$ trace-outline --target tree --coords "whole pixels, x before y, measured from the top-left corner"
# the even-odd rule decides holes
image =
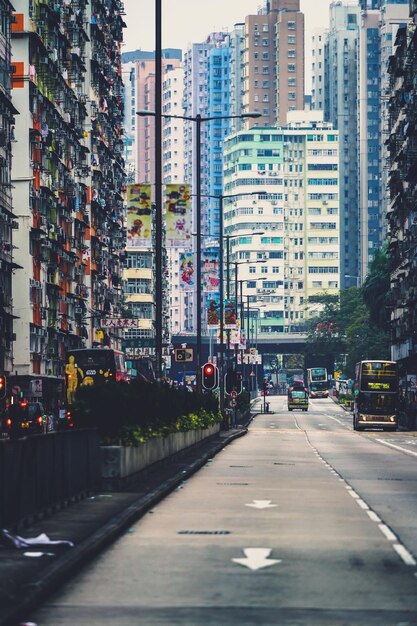
[[[383,319],[381,315],[378,319],[376,306],[372,312],[364,298],[364,289],[352,287],[341,291],[339,297],[325,295],[314,298],[312,305],[321,304],[321,309],[309,323],[309,330],[306,345],[306,361],[311,355],[319,361],[332,356],[335,363],[340,364],[343,372],[347,377],[353,377],[356,362],[366,359],[388,359],[390,350],[388,333],[383,327]],[[374,288],[374,298],[378,295],[379,307],[383,306],[384,300],[377,287],[382,288],[384,272],[384,263],[382,259],[378,259],[374,272],[376,276],[380,276],[369,282]]]
[[[390,274],[389,259],[386,247],[377,251],[371,264],[370,269],[363,286],[363,300],[368,309],[371,322],[379,329],[387,333],[390,327],[390,309],[389,304],[390,282]]]

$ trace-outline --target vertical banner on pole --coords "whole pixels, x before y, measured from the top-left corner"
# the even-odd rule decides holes
[[[151,194],[151,185],[145,184],[131,184],[127,186],[127,212],[126,217],[127,233],[126,244],[127,248],[150,247],[152,244],[152,217]]]
[[[209,299],[208,303],[207,312],[207,326],[212,328],[216,328],[220,325],[219,310],[220,308],[219,299],[215,297]]]
[[[224,329],[235,329],[237,324],[237,317],[235,304],[234,300],[226,299],[224,305],[224,312],[225,316],[224,323]]]
[[[194,252],[180,252],[179,257],[180,289],[184,291],[192,291],[194,287],[195,283],[195,279],[194,256]]]
[[[218,292],[219,288],[219,262],[218,253],[210,252],[206,252],[204,255],[204,259],[202,262],[202,287],[204,292]]]
[[[190,185],[186,184],[167,184],[165,196],[166,218],[166,234],[167,244],[171,247],[176,247],[189,248],[191,245],[191,202]]]

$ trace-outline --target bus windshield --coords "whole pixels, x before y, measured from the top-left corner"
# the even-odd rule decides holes
[[[324,368],[311,368],[309,371],[309,378],[311,382],[327,381],[327,370]]]
[[[289,393],[290,398],[293,399],[304,399],[308,397],[306,392],[302,390],[291,390]]]
[[[397,392],[398,388],[397,367],[395,362],[387,362],[369,361],[362,363],[360,382],[360,391],[391,392]]]

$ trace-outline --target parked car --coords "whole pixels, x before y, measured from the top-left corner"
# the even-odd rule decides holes
[[[41,434],[47,432],[48,429],[46,416],[43,407],[41,403],[22,401],[9,406],[4,415],[2,422],[2,428],[3,432],[7,432],[12,439],[22,437],[31,434]]]

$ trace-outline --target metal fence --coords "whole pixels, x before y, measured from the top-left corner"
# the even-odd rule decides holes
[[[15,528],[24,521],[53,507],[61,505],[79,495],[100,488],[100,455],[99,438],[97,432],[92,430],[77,430],[73,431],[51,433],[47,435],[37,435],[13,441],[0,441],[0,528]]]

